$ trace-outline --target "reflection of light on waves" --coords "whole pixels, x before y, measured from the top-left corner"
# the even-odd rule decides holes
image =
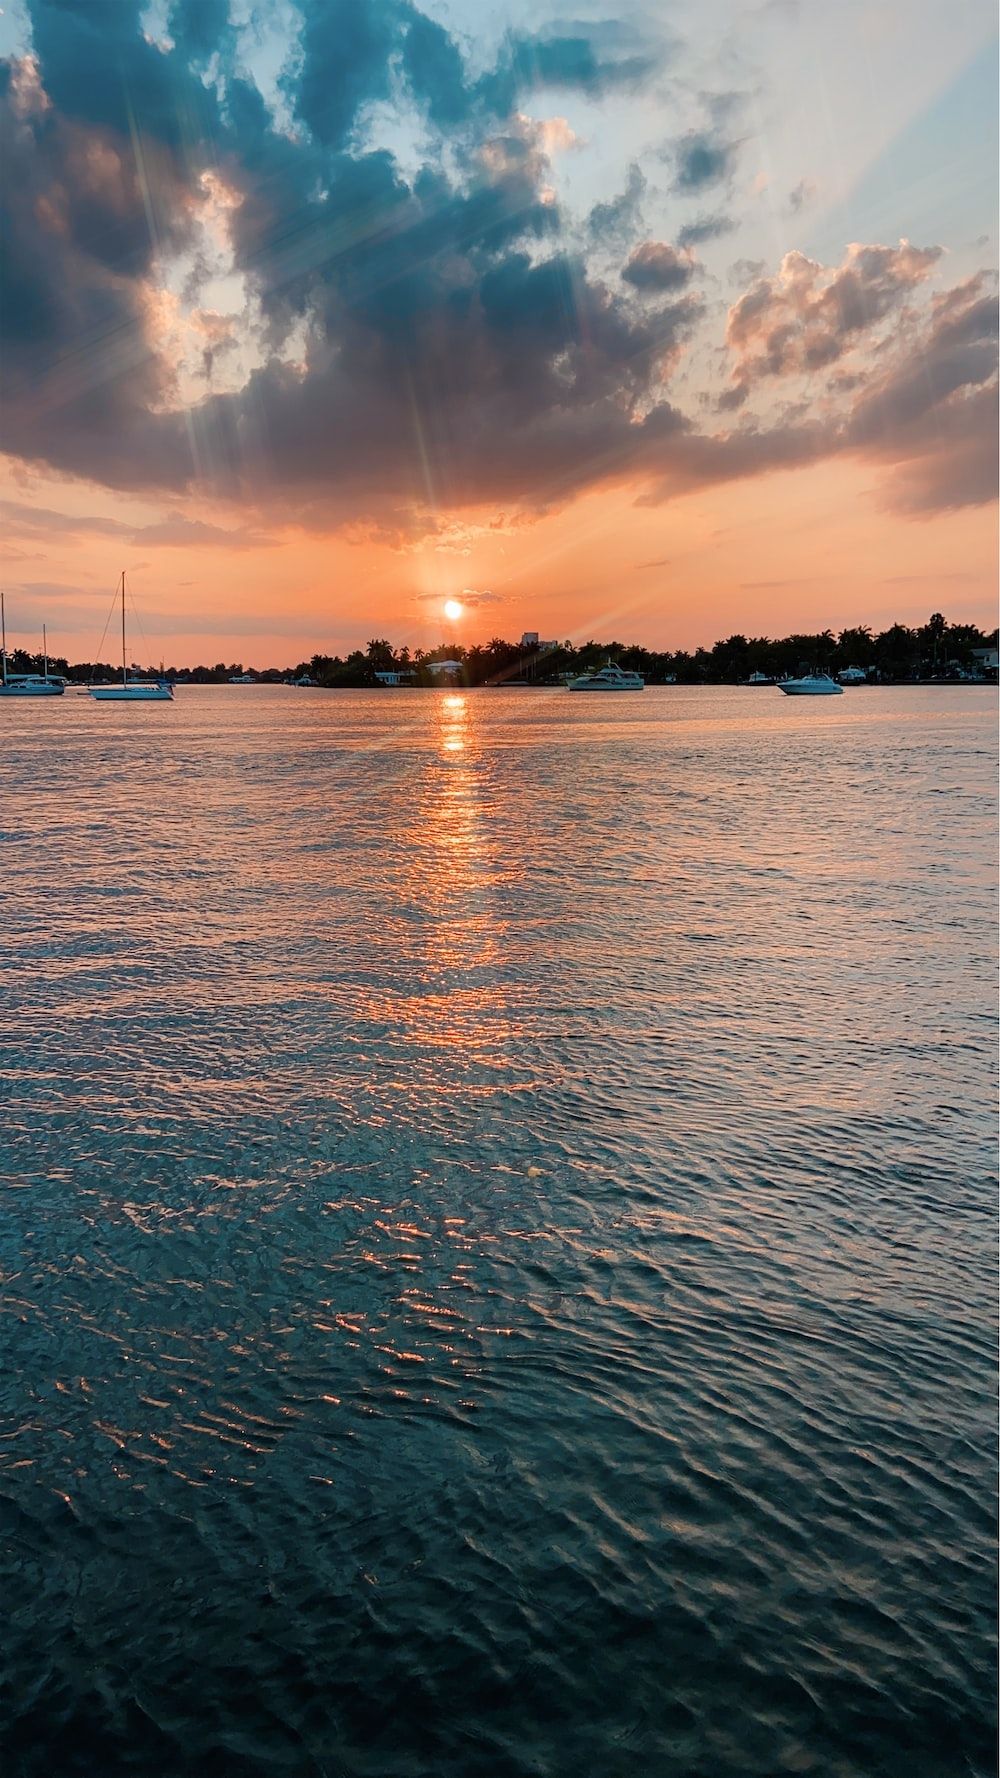
[[[429,699],[413,729],[421,742],[396,856],[401,917],[411,923],[404,940],[409,965],[399,988],[375,984],[362,996],[358,1015],[386,1029],[386,1063],[381,1114],[399,1132],[406,1124],[419,1131],[421,1144],[438,1139],[461,1106],[468,1116],[474,1103],[490,1101],[508,1079],[511,1041],[510,990],[503,981],[507,952],[507,922],[498,911],[497,889],[522,872],[523,860],[497,835],[492,787],[493,769],[481,746],[478,698],[451,693]]]
[[[486,889],[489,873],[479,807],[480,782],[476,761],[461,759],[471,738],[467,697],[450,693],[441,699],[437,710],[440,752],[448,760],[447,772],[431,767],[434,792],[428,812],[428,844],[423,853],[423,899],[435,916],[428,937],[427,958],[436,967],[465,972],[492,960],[497,952],[495,921],[491,920]]]

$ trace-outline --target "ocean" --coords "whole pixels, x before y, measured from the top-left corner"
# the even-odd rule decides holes
[[[0,1521],[3,1531],[0,1757],[10,1778],[250,1778],[776,1778],[972,1778],[994,1770],[996,1547],[996,691],[986,688],[857,689],[838,699],[786,700],[773,689],[665,688],[606,698],[537,691],[343,693],[229,686],[181,689],[173,706],[98,705],[84,697],[0,706],[0,1141]]]

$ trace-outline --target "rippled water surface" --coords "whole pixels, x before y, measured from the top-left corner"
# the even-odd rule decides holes
[[[525,692],[334,694],[231,688],[181,690],[173,707],[99,706],[84,698],[1,707],[3,1197],[0,1225],[0,1503],[5,1555],[0,1708],[6,1771],[20,1775],[325,1775],[329,1778],[867,1778],[985,1773],[993,1767],[995,692],[967,688],[856,692],[818,703],[761,691],[665,689],[608,699]]]

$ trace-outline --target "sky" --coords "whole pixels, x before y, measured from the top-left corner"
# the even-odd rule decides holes
[[[993,0],[746,0],[639,0],[634,4],[378,0],[7,0],[0,13],[2,468],[0,531],[9,645],[36,647],[45,622],[53,653],[92,660],[123,568],[141,621],[137,660],[283,665],[385,636],[410,648],[520,634],[687,649],[729,635],[924,621],[931,610],[993,628],[997,586],[997,51]]]

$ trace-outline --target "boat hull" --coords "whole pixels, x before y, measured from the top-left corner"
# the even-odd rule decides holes
[[[134,686],[89,687],[89,695],[96,701],[158,702],[173,701],[173,690],[169,687],[135,685]]]
[[[621,685],[613,684],[591,685],[580,683],[571,683],[568,688],[571,691],[606,692],[634,692],[644,690],[644,684],[631,684]]]
[[[837,684],[821,685],[789,684],[779,684],[779,689],[787,696],[833,696],[842,695],[843,687]]]
[[[9,683],[0,687],[0,696],[13,698],[62,696],[65,688],[61,685],[51,684],[18,685]]]

